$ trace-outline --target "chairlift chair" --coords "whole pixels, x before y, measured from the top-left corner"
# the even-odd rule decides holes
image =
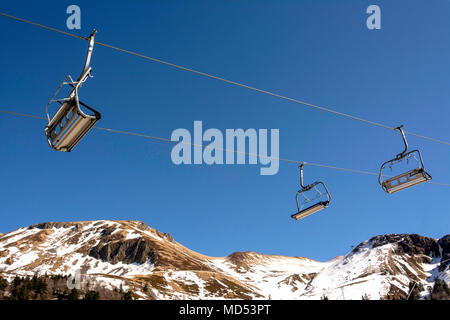
[[[328,207],[331,201],[331,196],[326,186],[323,182],[317,181],[311,184],[304,186],[303,181],[303,169],[304,165],[303,163],[299,166],[300,170],[300,184],[301,188],[296,195],[297,213],[290,216],[294,219],[298,220],[302,219],[310,215]],[[307,194],[310,191],[316,192],[314,197],[308,197]],[[321,185],[323,191],[319,190]],[[299,196],[301,199],[299,202]]]
[[[408,152],[408,145],[402,125],[396,128],[401,133],[405,148],[403,152],[399,154],[393,159],[386,162],[381,166],[379,176],[379,183],[384,191],[390,194],[392,194],[421,183],[431,180],[432,178],[425,170],[421,154],[419,150],[415,150]],[[404,160],[408,161],[413,158],[417,163],[417,167],[406,172],[384,180],[383,173],[387,168],[391,168]]]
[[[87,133],[101,117],[100,113],[79,100],[78,93],[81,86],[91,74],[92,69],[90,65],[94,43],[94,38],[97,31],[95,29],[89,37],[89,46],[83,70],[78,79],[75,82],[70,75],[66,76],[61,84],[49,102],[46,107],[46,112],[48,120],[48,124],[45,129],[45,132],[49,146],[56,151],[70,152],[75,146]],[[69,86],[71,91],[67,98],[57,99],[59,91],[65,86]],[[54,102],[60,105],[58,110],[50,120],[48,109]]]

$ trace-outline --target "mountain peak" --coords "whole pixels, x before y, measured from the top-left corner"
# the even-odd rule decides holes
[[[396,254],[423,254],[431,257],[435,257],[440,256],[439,239],[435,239],[423,236],[416,234],[387,234],[385,235],[378,235],[373,237],[369,240],[360,244],[356,249],[361,246],[368,244],[375,248],[389,244],[396,244]]]

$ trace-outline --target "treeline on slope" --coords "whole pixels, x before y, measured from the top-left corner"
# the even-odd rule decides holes
[[[0,276],[0,300],[134,300],[135,296],[131,290],[124,291],[121,284],[119,289],[109,290],[100,286],[94,290],[81,290],[74,288],[70,290],[67,285],[68,276],[60,275],[51,275],[39,276],[35,275],[32,277],[20,277],[16,276],[11,283]],[[435,279],[434,285],[427,288],[428,294],[424,296],[422,294],[425,289],[422,284],[419,284],[412,281],[409,285],[409,297],[403,293],[386,297],[386,299],[395,300],[417,300],[421,299],[430,300],[450,300],[450,289],[448,285],[445,281],[439,279]],[[361,300],[370,300],[369,294],[363,294]],[[327,296],[323,295],[320,300],[328,300]],[[144,292],[147,292],[149,286],[145,285]]]
[[[434,285],[427,288],[429,294],[424,298],[427,300],[450,300],[450,289],[445,281],[439,279],[435,279]],[[408,300],[417,300],[421,298],[421,292],[423,292],[424,288],[422,284],[415,284],[414,282],[410,282],[409,287],[410,295]]]
[[[111,290],[101,287],[94,288],[90,287],[89,290],[80,290],[76,288],[69,289],[67,285],[68,276],[60,275],[50,275],[41,276],[35,275],[32,277],[20,277],[16,276],[10,283],[5,279],[0,276],[0,300],[133,300],[136,296],[130,291],[123,292],[122,286],[118,289]]]

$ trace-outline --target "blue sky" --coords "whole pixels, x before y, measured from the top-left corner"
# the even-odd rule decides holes
[[[173,165],[170,155],[173,144],[94,130],[70,153],[58,153],[49,148],[44,136],[44,121],[0,114],[0,191],[2,196],[0,233],[43,221],[73,221],[107,219],[138,219],[161,231],[171,233],[177,241],[196,251],[213,256],[220,256],[243,250],[327,260],[348,252],[351,246],[378,234],[395,233],[416,233],[437,238],[449,233],[449,188],[426,183],[390,196],[381,191],[376,177],[312,167],[305,168],[305,182],[323,180],[334,197],[330,208],[297,223],[289,217],[295,212],[295,194],[298,189],[298,167],[282,161],[278,175],[260,176],[260,165]],[[449,1],[267,1],[263,0],[231,1],[19,1],[1,4],[0,11],[66,31],[67,5],[78,4],[82,12],[82,29],[69,32],[87,37],[94,27],[99,29],[96,40],[263,89],[393,126],[404,124],[405,130],[448,141],[450,52]],[[105,48],[96,45],[92,61],[93,76],[80,91],[80,98],[103,114],[98,126],[168,138],[178,127],[193,130],[193,121],[202,120],[204,128],[280,129],[280,157],[376,172],[382,163],[403,150],[398,133],[319,111]],[[0,109],[42,116],[46,104],[66,74],[79,75],[87,46],[83,41],[0,17],[0,65]],[[410,147],[420,147],[427,169],[436,182],[450,183],[450,147],[409,136]],[[382,29],[373,31],[366,29],[366,9],[372,3],[381,7]]]

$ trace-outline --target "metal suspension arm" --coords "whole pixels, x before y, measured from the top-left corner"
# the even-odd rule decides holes
[[[97,32],[97,30],[95,28],[92,33],[89,37],[89,46],[86,58],[84,67],[82,72],[77,81],[78,82],[83,82],[86,78],[88,74],[89,74],[91,69],[90,66],[90,61],[92,56],[93,48],[95,41],[94,42],[95,35]]]
[[[303,163],[299,166],[300,170],[300,185],[302,189],[303,189],[307,188],[303,185],[303,169],[304,165]]]
[[[405,147],[404,151],[401,153],[397,155],[397,159],[399,159],[401,158],[407,153],[408,149],[408,145],[403,129],[403,125],[400,126],[395,129],[399,131],[400,131]]]

